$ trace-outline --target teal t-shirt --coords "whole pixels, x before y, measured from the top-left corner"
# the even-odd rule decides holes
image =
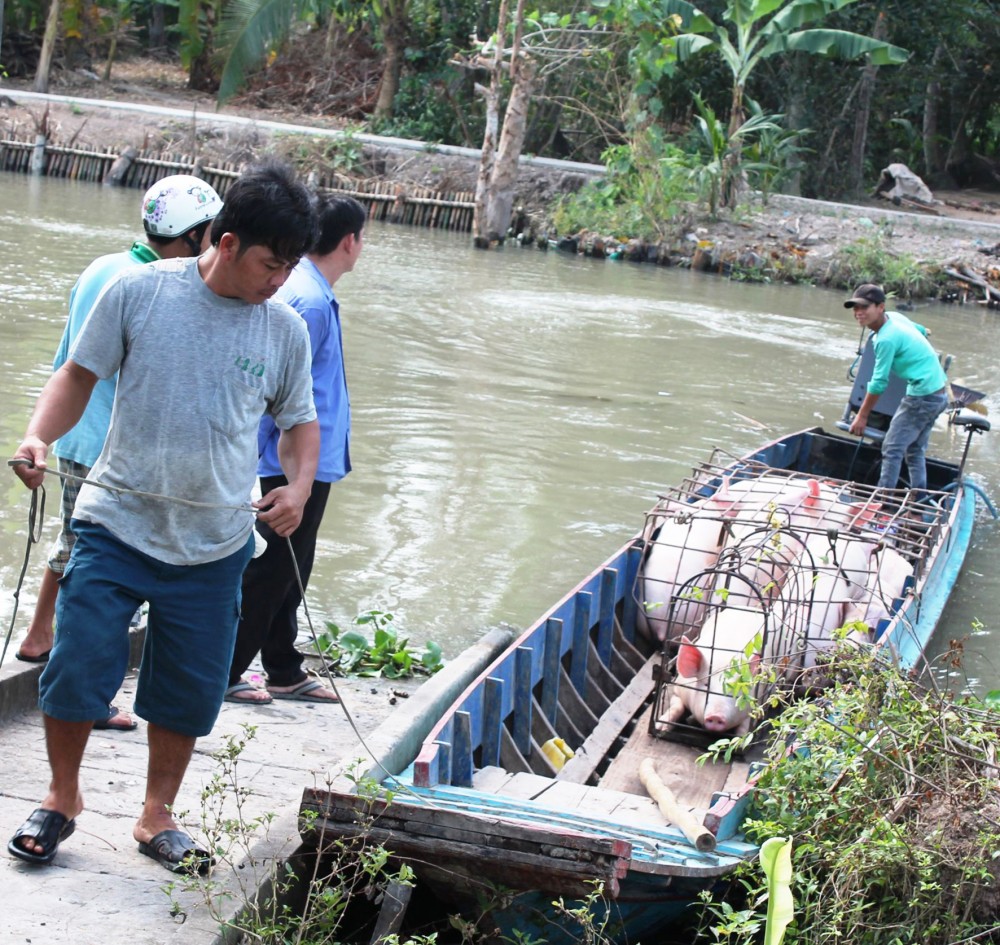
[[[874,335],[875,365],[872,377],[867,386],[868,393],[880,394],[887,388],[890,372],[907,381],[906,395],[911,396],[925,396],[941,390],[947,383],[946,375],[933,348],[925,337],[926,330],[898,312],[886,312],[886,323]]]
[[[68,319],[53,362],[53,369],[58,370],[66,361],[73,343],[100,294],[116,275],[126,268],[152,261],[160,257],[144,243],[135,243],[130,251],[103,256],[93,261],[81,274],[70,293]],[[57,457],[89,467],[93,466],[102,450],[110,422],[117,380],[116,376],[98,381],[82,417],[72,429],[52,445],[51,452]]]

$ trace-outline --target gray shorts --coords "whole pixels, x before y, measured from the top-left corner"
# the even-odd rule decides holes
[[[81,484],[77,479],[61,479],[60,532],[51,546],[47,564],[52,571],[61,575],[64,571],[77,537],[70,525]],[[70,460],[58,459],[58,469],[60,473],[81,478],[88,478],[91,468]]]

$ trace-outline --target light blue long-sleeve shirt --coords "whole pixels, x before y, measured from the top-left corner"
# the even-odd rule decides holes
[[[329,282],[310,259],[302,258],[276,296],[291,305],[306,322],[311,343],[313,394],[320,426],[320,455],[316,478],[319,482],[333,482],[343,478],[351,469],[349,445],[351,426],[351,411],[344,364],[339,306]],[[259,476],[283,475],[277,452],[279,431],[270,417],[265,415],[258,430]]]

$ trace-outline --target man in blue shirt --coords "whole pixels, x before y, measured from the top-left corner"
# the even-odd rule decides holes
[[[875,366],[864,399],[850,427],[850,433],[861,436],[865,431],[870,413],[882,392],[887,388],[890,371],[907,382],[906,394],[894,414],[882,443],[882,464],[878,487],[896,489],[904,457],[908,468],[910,489],[921,492],[927,489],[926,451],[933,424],[948,403],[946,375],[935,352],[926,338],[927,331],[898,312],[886,313],[884,291],[877,285],[865,284],[858,287],[851,298],[844,302],[844,307],[853,309],[856,322],[874,332]]]
[[[311,343],[313,394],[320,426],[321,444],[317,475],[299,527],[290,538],[304,589],[307,585],[314,559],[317,536],[332,484],[349,473],[350,407],[344,367],[339,306],[333,291],[334,283],[354,268],[362,249],[366,210],[353,198],[330,196],[318,200],[321,236],[314,250],[302,259],[278,295],[295,309],[307,323]],[[266,524],[258,522],[258,530],[268,542],[267,550],[248,565],[243,582],[243,602],[226,701],[258,705],[270,703],[273,698],[313,702],[336,702],[336,694],[302,670],[304,657],[294,646],[298,634],[297,611],[302,598],[287,541],[276,537]],[[278,431],[270,417],[264,416],[258,432],[259,472],[264,504],[270,491],[286,483],[277,452]],[[250,684],[242,677],[258,652],[267,676],[267,691]]]
[[[140,205],[146,241],[135,241],[129,251],[106,255],[94,260],[79,277],[70,293],[68,318],[52,367],[57,371],[67,360],[70,349],[92,308],[105,287],[122,270],[157,260],[197,256],[208,244],[209,228],[223,203],[215,190],[208,183],[189,175],[173,175],[156,182],[146,192]],[[70,524],[80,486],[79,479],[87,478],[103,447],[110,422],[116,387],[116,376],[98,381],[80,421],[51,447],[62,473],[76,478],[62,480],[61,529],[53,545],[39,589],[35,610],[25,638],[15,655],[21,662],[47,663],[52,646],[58,582],[65,569],[76,538]],[[108,718],[95,721],[95,729],[132,730],[137,726],[128,714],[111,705]]]

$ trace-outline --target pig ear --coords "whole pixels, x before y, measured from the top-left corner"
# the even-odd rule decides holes
[[[696,678],[701,674],[702,658],[700,651],[684,636],[677,656],[677,675],[689,678]]]
[[[852,527],[859,529],[863,529],[869,527],[882,506],[882,503],[874,502],[866,503],[854,503],[849,507],[851,511],[849,522]]]
[[[732,477],[728,474],[723,474],[721,484],[709,501],[722,513],[723,518],[734,518],[738,513],[741,501],[730,493],[729,486]]]
[[[818,505],[821,498],[821,486],[818,480],[814,479],[809,479],[807,485],[807,494],[804,503],[807,507],[814,507]]]

